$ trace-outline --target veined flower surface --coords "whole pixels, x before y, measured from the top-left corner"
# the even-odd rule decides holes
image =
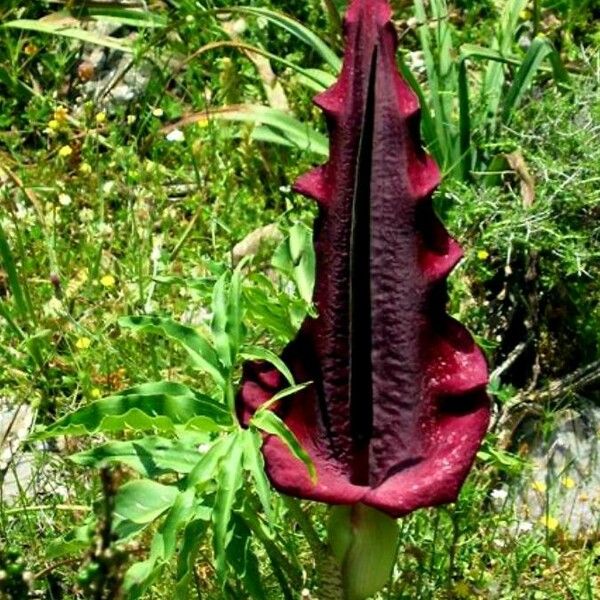
[[[438,167],[420,145],[418,100],[396,69],[396,36],[386,0],[353,0],[345,17],[345,54],[341,76],[334,86],[316,98],[316,104],[325,112],[331,141],[329,162],[301,177],[294,189],[316,200],[320,210],[313,232],[318,266],[314,298],[319,317],[307,319],[282,356],[298,382],[313,381],[310,387],[282,402],[276,409],[313,460],[318,474],[316,483],[277,437],[267,436],[263,448],[268,473],[276,488],[293,495],[335,504],[364,503],[396,517],[418,508],[454,500],[471,466],[489,420],[486,361],[466,329],[446,314],[446,277],[463,255],[457,243],[450,237],[434,213],[430,197],[439,183]],[[240,419],[246,423],[253,412],[285,385],[283,377],[270,364],[246,363],[237,407]]]

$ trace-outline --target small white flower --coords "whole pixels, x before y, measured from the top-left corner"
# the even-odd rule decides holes
[[[201,453],[206,453],[211,448],[211,444],[207,443],[203,443],[198,446],[198,451]]]
[[[533,529],[533,525],[531,522],[527,521],[523,521],[518,524],[517,529],[517,533],[525,533],[529,532]]]
[[[113,228],[111,224],[105,222],[101,222],[103,223],[98,224],[97,229],[99,235],[107,237],[111,236],[113,233]]]
[[[166,139],[171,142],[182,142],[186,139],[185,138],[184,132],[178,129],[175,129],[171,131],[166,135]]]
[[[58,195],[58,202],[63,206],[68,206],[72,203],[72,199],[69,195],[65,193],[62,193]]]
[[[111,193],[115,186],[115,182],[113,181],[106,181],[102,186],[102,191],[105,195],[109,195]]]
[[[491,492],[491,496],[494,500],[503,501],[507,499],[508,493],[505,489],[499,488],[500,489],[496,489]]]
[[[94,217],[94,213],[92,209],[85,207],[86,208],[82,208],[79,212],[79,220],[86,223],[93,221]]]

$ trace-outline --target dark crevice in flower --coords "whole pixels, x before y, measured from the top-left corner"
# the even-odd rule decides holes
[[[369,485],[369,447],[373,426],[372,335],[371,264],[371,246],[372,242],[371,229],[371,181],[375,108],[375,89],[377,58],[377,46],[372,55],[366,99],[365,111],[363,120],[356,167],[356,177],[352,202],[351,238],[350,242],[349,303],[350,316],[349,323],[349,380],[351,433],[354,443],[353,472],[350,480],[357,485]]]

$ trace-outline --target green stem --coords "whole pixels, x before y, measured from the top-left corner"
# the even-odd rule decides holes
[[[296,520],[302,531],[313,554],[319,581],[319,600],[344,600],[346,599],[343,587],[341,567],[333,555],[328,545],[322,542],[311,522],[310,519],[302,509],[298,500],[289,497],[283,498],[287,508]]]

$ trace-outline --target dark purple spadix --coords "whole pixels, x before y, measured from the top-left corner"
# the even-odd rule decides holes
[[[461,257],[461,251],[434,214],[430,197],[440,181],[438,167],[421,146],[419,130],[419,106],[415,95],[399,74],[395,63],[396,39],[387,0],[353,0],[345,19],[346,50],[341,76],[335,85],[315,99],[326,115],[331,141],[330,161],[300,178],[294,189],[318,201],[320,210],[314,233],[317,261],[317,275],[314,298],[319,317],[307,319],[282,356],[298,382],[313,381],[308,388],[282,401],[276,409],[315,463],[317,480],[312,482],[303,464],[293,457],[277,437],[267,435],[263,448],[269,477],[276,488],[291,495],[336,504],[364,503],[396,517],[418,508],[453,501],[470,468],[489,421],[486,360],[467,331],[445,313],[446,277]],[[237,406],[241,420],[245,423],[256,409],[286,385],[282,376],[269,363],[246,363]]]

